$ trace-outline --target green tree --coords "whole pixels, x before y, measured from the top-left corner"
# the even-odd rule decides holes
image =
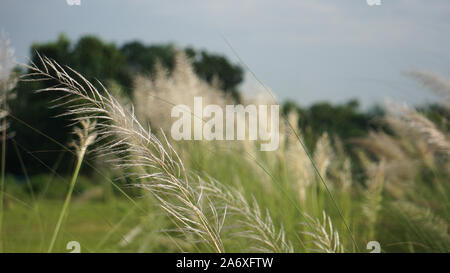
[[[193,65],[196,72],[201,78],[211,83],[216,76],[222,86],[221,87],[225,92],[230,93],[238,102],[240,98],[237,88],[239,84],[243,81],[243,71],[240,66],[231,64],[224,56],[222,56],[211,54],[205,51],[201,51],[200,53],[196,53],[195,50],[188,48],[186,50],[189,56],[193,57],[194,60]]]
[[[290,111],[295,111],[299,114],[298,126],[302,129],[307,146],[313,148],[317,139],[324,133],[326,132],[331,136],[336,136],[345,141],[353,138],[365,136],[370,128],[374,128],[374,124],[370,121],[376,116],[380,116],[384,113],[374,111],[364,112],[359,109],[359,104],[357,100],[351,100],[348,102],[343,104],[335,105],[325,102],[314,104],[307,108],[303,108],[299,106],[294,102],[290,101],[285,102],[283,106],[283,113],[286,114]]]
[[[238,101],[240,98],[238,89],[238,85],[243,81],[243,71],[240,66],[232,64],[223,56],[209,53],[205,51],[197,52],[195,49],[188,47],[184,51],[192,60],[193,67],[197,75],[202,79],[210,83],[216,78],[220,83],[223,90]],[[174,45],[170,44],[153,45],[147,46],[137,41],[133,41],[122,46],[121,50],[126,57],[127,61],[127,68],[133,73],[146,73],[153,74],[155,63],[158,61],[171,72],[174,67],[175,56],[178,49]]]
[[[84,36],[75,45],[70,55],[70,63],[76,70],[81,72],[85,76],[90,79],[98,79],[102,81],[111,80],[113,79],[117,81],[125,87],[129,87],[131,82],[131,78],[125,68],[126,60],[126,56],[113,44],[105,43],[98,38],[93,36]]]
[[[174,45],[170,44],[162,45],[151,45],[147,46],[138,41],[135,41],[124,44],[121,48],[121,52],[126,56],[127,67],[133,74],[140,73],[146,73],[153,74],[156,62],[158,61],[165,67],[171,71],[174,66],[174,58],[176,53],[176,49]]]

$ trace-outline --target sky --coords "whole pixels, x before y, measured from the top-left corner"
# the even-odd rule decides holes
[[[431,103],[440,100],[406,73],[415,69],[436,73],[450,79],[450,0],[381,0],[381,5],[369,6],[366,0],[146,0],[80,0],[81,5],[68,5],[67,0],[0,0],[0,27],[7,32],[16,51],[17,61],[25,62],[31,43],[53,41],[62,32],[75,42],[83,34],[94,34],[109,42],[119,45],[132,40],[139,40],[146,43],[161,43],[172,42],[181,47],[190,46],[225,55],[235,63],[244,62],[252,72],[247,71],[241,89],[245,92],[252,93],[262,89],[253,75],[270,88],[280,102],[290,99],[304,106],[323,101],[342,103],[354,98],[358,99],[364,108],[388,100],[413,104]]]

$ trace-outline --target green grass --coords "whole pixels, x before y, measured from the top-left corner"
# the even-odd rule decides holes
[[[200,141],[165,143],[162,135],[149,134],[144,127],[136,126],[135,117],[124,109],[118,102],[95,91],[94,99],[67,74],[62,72],[50,75],[46,66],[45,71],[31,67],[46,79],[58,80],[71,93],[92,104],[92,108],[82,104],[81,109],[70,108],[69,113],[107,120],[99,133],[103,139],[117,139],[121,145],[113,141],[98,150],[105,154],[111,153],[120,160],[115,167],[105,164],[101,167],[87,164],[99,177],[80,177],[74,190],[74,197],[62,215],[67,214],[66,221],[61,223],[61,233],[55,244],[55,251],[64,252],[68,241],[79,241],[83,252],[207,252],[242,252],[249,251],[302,252],[318,251],[323,252],[368,252],[365,247],[369,241],[378,241],[383,252],[448,252],[450,248],[450,237],[448,233],[449,207],[448,161],[430,145],[430,140],[403,134],[409,128],[407,122],[395,130],[396,135],[373,133],[356,145],[360,165],[364,166],[365,173],[352,172],[349,162],[353,163],[346,152],[338,149],[324,133],[317,141],[311,152],[305,150],[299,139],[291,137],[293,128],[282,128],[281,148],[273,152],[260,152],[254,142],[205,142]],[[44,252],[50,241],[67,188],[74,185],[75,180],[56,175],[31,177],[29,182],[37,190],[31,202],[28,194],[11,179],[6,182],[8,205],[5,210],[4,232],[5,250],[9,252],[31,251]],[[111,188],[112,178],[123,177],[120,185]],[[442,134],[425,122],[423,126],[437,135]],[[46,58],[43,62],[58,72],[53,62]],[[130,197],[122,191],[134,188]]]
[[[158,207],[156,202],[143,191],[130,191],[129,187],[120,186],[129,192],[136,205],[117,191],[112,194],[107,186],[111,182],[94,177],[81,176],[74,192],[75,196],[69,206],[68,214],[55,245],[54,252],[68,252],[65,245],[70,241],[78,241],[81,245],[81,252],[153,252],[206,251],[167,230],[175,227],[162,209]],[[291,171],[285,167],[285,159],[279,158],[277,162],[259,155],[257,167],[244,152],[237,152],[232,146],[215,145],[211,143],[194,143],[189,145],[183,144],[182,154],[191,170],[209,174],[225,184],[236,188],[248,198],[254,196],[262,210],[268,209],[277,228],[283,227],[286,231],[287,239],[294,243],[294,250],[302,252],[312,248],[311,240],[301,232],[308,230],[304,213],[317,218],[324,209],[332,219],[334,227],[339,233],[346,251],[356,251],[339,215],[323,187],[316,181],[316,186],[308,188],[306,201],[302,203],[299,199]],[[395,199],[384,197],[378,217],[374,226],[369,225],[362,210],[366,202],[360,192],[361,185],[354,185],[355,189],[351,191],[339,191],[334,184],[333,193],[337,204],[342,210],[360,250],[364,252],[367,242],[374,240],[379,241],[383,250],[387,252],[447,252],[449,248],[449,239],[440,225],[448,223],[448,201],[449,187],[445,184],[430,185],[424,181],[418,180],[410,198],[410,204],[416,204],[420,209],[406,206],[406,210],[399,210]],[[7,180],[6,203],[4,225],[4,238],[5,252],[43,252],[47,251],[70,178],[40,175],[31,177],[31,182],[37,189],[34,203],[24,182],[19,183],[10,176]],[[242,238],[228,237],[223,240],[227,252],[241,252],[246,250],[252,243]],[[124,237],[138,226],[142,230],[135,239],[125,245],[120,244]],[[421,209],[421,207],[434,208],[434,214]],[[236,154],[242,157],[236,160]]]
[[[54,248],[54,252],[70,252],[65,248],[68,241],[77,241],[81,244],[82,252],[115,252],[119,251],[117,244],[127,232],[140,222],[140,216],[137,208],[127,200],[117,199],[113,201],[107,202],[96,200],[91,200],[83,202],[78,202],[74,199],[74,203],[70,205],[69,216],[62,226],[60,235],[57,240]],[[4,232],[5,244],[5,252],[46,252],[63,202],[63,200],[41,199],[35,205],[38,209],[32,208],[17,200],[8,200],[8,207],[5,211],[5,228]],[[98,247],[98,243],[114,228],[115,232],[105,240],[103,246]],[[132,212],[126,221],[122,221],[120,226],[115,227],[130,211]]]

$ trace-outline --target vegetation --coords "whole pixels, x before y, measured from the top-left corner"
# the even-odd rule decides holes
[[[381,111],[360,112],[356,102],[335,106],[323,103],[304,109],[292,103],[285,103],[280,131],[280,148],[273,152],[261,152],[256,141],[173,141],[170,137],[170,111],[174,104],[192,104],[194,96],[202,96],[207,103],[223,106],[238,99],[232,93],[240,79],[214,69],[212,63],[221,64],[230,72],[235,68],[219,57],[166,47],[148,47],[136,42],[124,46],[120,54],[107,53],[116,46],[106,46],[91,36],[89,45],[74,47],[96,52],[90,59],[81,54],[62,54],[60,49],[71,50],[61,37],[55,54],[73,66],[63,66],[63,62],[36,53],[16,91],[23,93],[38,89],[40,94],[28,95],[22,107],[53,106],[45,115],[59,114],[61,124],[81,125],[84,130],[76,129],[80,141],[71,150],[63,131],[58,137],[53,135],[55,128],[45,130],[46,121],[39,130],[33,120],[14,113],[14,108],[6,115],[17,128],[17,135],[9,141],[7,162],[19,162],[10,173],[22,173],[22,177],[10,175],[4,182],[6,203],[3,237],[4,251],[64,251],[69,239],[81,242],[82,251],[235,252],[249,251],[264,252],[365,252],[368,241],[379,241],[383,252],[446,252],[450,250],[448,199],[450,188],[448,184],[450,147],[448,124],[448,106],[444,104],[416,109],[391,104]],[[23,131],[46,140],[62,157],[48,161],[37,151],[48,148],[35,148],[19,136]],[[411,74],[431,89],[441,93],[450,92],[446,81],[431,74],[417,71]],[[242,104],[273,104],[271,97],[237,97]],[[129,85],[120,77],[133,70],[138,74],[128,79]],[[108,61],[121,63],[110,70],[103,71]],[[230,80],[228,87],[207,73]],[[98,63],[92,60],[102,54],[108,56]],[[66,178],[65,168],[74,170],[71,178]],[[31,164],[38,164],[30,176]],[[106,81],[104,86],[92,78]],[[70,130],[59,126],[58,131]]]

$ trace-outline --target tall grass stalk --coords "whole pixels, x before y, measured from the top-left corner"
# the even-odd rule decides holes
[[[77,159],[77,164],[74,171],[70,184],[69,189],[67,194],[61,211],[54,231],[52,237],[48,252],[51,253],[53,249],[63,221],[67,212],[73,190],[82,164],[83,158],[83,157]]]
[[[5,179],[5,175],[6,153],[6,118],[3,118],[1,127],[2,129],[2,145],[1,160],[1,164],[0,197],[0,252],[4,251],[3,250],[3,238],[2,234],[3,222],[4,199]],[[4,95],[2,91],[2,109],[6,109],[6,102],[5,93]],[[2,83],[2,87],[3,91],[6,88],[4,83]]]
[[[93,143],[96,137],[96,133],[93,131],[95,127],[95,123],[92,123],[88,120],[81,120],[82,129],[75,127],[75,133],[79,138],[80,143],[76,144],[74,141],[71,146],[75,146],[77,153],[77,161],[75,169],[70,182],[69,189],[67,194],[56,225],[55,229],[53,233],[48,252],[51,253],[53,249],[60,230],[63,222],[67,214],[68,208],[71,198],[77,179],[88,146]]]
[[[7,102],[12,96],[11,92],[14,88],[17,82],[15,75],[13,74],[14,62],[15,64],[14,55],[14,49],[10,47],[10,43],[5,32],[2,31],[0,46],[0,93],[0,118],[1,120],[0,127],[2,143],[1,162],[0,191],[0,252],[3,252],[3,238],[2,234],[3,226],[4,200],[5,181],[6,159],[6,143],[8,135],[7,133],[8,123],[6,119],[8,115],[8,106]]]

